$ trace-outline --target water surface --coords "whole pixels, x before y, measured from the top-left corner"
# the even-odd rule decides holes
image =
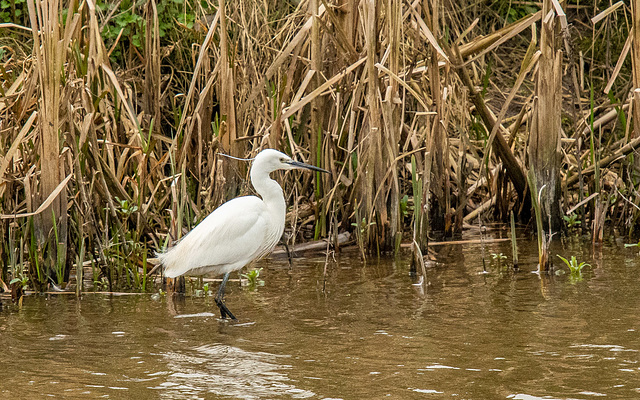
[[[625,249],[622,243],[612,243],[593,253],[588,245],[556,244],[555,252],[592,263],[579,281],[569,275],[537,276],[535,243],[520,243],[521,269],[516,273],[493,260],[492,253],[510,255],[510,243],[442,246],[436,248],[436,263],[429,265],[426,288],[414,285],[406,257],[361,262],[356,252],[330,258],[324,283],[325,256],[298,257],[292,270],[284,260],[261,261],[263,286],[252,291],[233,282],[228,286],[227,305],[240,320],[234,323],[217,319],[218,311],[211,297],[189,297],[174,300],[149,294],[120,296],[87,294],[79,301],[72,295],[27,296],[21,309],[4,299],[0,313],[0,346],[3,358],[0,374],[0,394],[5,398],[41,398],[47,396],[64,398],[271,399],[365,399],[388,398],[413,399],[553,399],[640,398],[640,289],[638,282],[640,259],[635,249]]]

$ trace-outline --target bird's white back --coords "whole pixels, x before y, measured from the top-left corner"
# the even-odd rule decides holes
[[[165,268],[165,277],[176,277],[188,272],[192,275],[197,275],[210,272],[220,274],[239,269],[253,260],[270,252],[280,239],[284,228],[284,221],[274,220],[273,214],[259,197],[252,196],[245,196],[228,201],[216,209],[199,224],[175,246],[159,256]]]

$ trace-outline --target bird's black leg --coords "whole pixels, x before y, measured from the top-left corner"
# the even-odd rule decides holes
[[[221,314],[221,318],[225,319],[228,315],[232,319],[236,320],[237,319],[230,311],[226,306],[224,302],[224,298],[225,288],[231,272],[227,272],[223,277],[223,280],[215,297],[215,301],[219,309]]]
[[[287,256],[289,263],[289,268],[292,269],[293,267],[292,255],[288,245],[287,246],[286,240],[283,240],[282,242],[286,250]]]

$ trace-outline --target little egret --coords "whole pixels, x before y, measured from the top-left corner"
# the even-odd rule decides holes
[[[251,183],[261,198],[254,196],[245,196],[232,199],[218,207],[174,246],[158,256],[164,268],[164,276],[174,278],[184,274],[197,275],[208,273],[224,274],[222,282],[215,298],[216,303],[223,319],[227,317],[236,319],[226,306],[224,300],[225,287],[231,272],[240,269],[249,263],[270,253],[282,236],[285,226],[286,204],[281,186],[270,177],[270,173],[277,170],[306,169],[327,173],[326,170],[294,160],[285,154],[272,149],[265,149],[256,156],[250,171]]]

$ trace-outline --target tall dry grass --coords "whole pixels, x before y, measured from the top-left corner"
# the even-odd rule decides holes
[[[413,240],[416,254],[426,254],[428,235],[458,235],[478,220],[507,220],[510,210],[528,222],[530,211],[526,175],[531,166],[532,139],[546,117],[555,136],[547,142],[559,143],[558,190],[560,205],[554,217],[574,207],[583,223],[607,220],[633,234],[639,222],[637,174],[630,156],[640,145],[634,124],[637,68],[635,44],[626,46],[626,33],[635,32],[631,9],[617,3],[609,9],[555,2],[547,14],[535,4],[501,1],[485,4],[439,0],[410,1],[336,0],[212,2],[192,9],[187,2],[168,26],[165,5],[152,0],[126,10],[143,21],[105,42],[104,33],[122,13],[93,2],[32,0],[28,12],[31,25],[3,24],[1,41],[0,144],[0,256],[3,278],[37,287],[68,282],[70,273],[84,265],[97,285],[114,288],[147,288],[146,253],[170,244],[226,199],[249,191],[246,163],[218,157],[219,152],[249,157],[265,147],[274,147],[332,171],[322,181],[311,175],[281,176],[290,207],[286,241],[292,242],[351,232],[365,255],[396,251],[403,240]],[[551,103],[540,90],[544,82],[555,82]],[[552,22],[556,48],[548,49],[548,24]],[[634,57],[630,67],[623,61],[629,51]]]

